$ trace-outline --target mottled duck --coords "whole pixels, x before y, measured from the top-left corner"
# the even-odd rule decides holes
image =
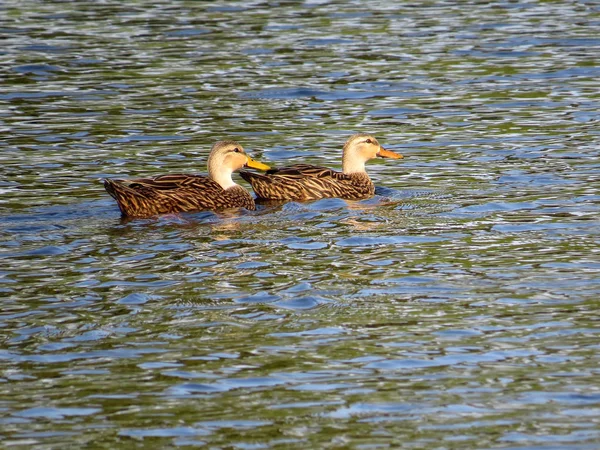
[[[240,143],[232,141],[219,141],[212,147],[208,160],[208,176],[185,174],[167,174],[151,178],[129,179],[104,179],[104,185],[107,191],[117,202],[123,216],[128,217],[149,217],[161,214],[207,210],[219,210],[242,207],[251,210],[256,210],[254,201],[249,192],[232,180],[232,172],[247,167],[268,171],[269,166],[254,160],[246,154]]]
[[[265,175],[246,171],[239,171],[242,178],[249,182],[259,199],[308,201],[324,198],[339,198],[351,200],[358,200],[372,197],[376,189],[365,169],[365,164],[368,160],[378,157],[398,159],[404,157],[400,154],[383,148],[374,136],[366,134],[355,134],[348,139],[343,147],[342,172],[323,167],[306,164],[297,164],[292,166],[268,170]]]

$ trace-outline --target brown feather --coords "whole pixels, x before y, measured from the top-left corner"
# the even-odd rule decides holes
[[[104,179],[104,184],[107,191],[116,201],[123,215],[131,217],[148,217],[160,214],[206,210],[218,210],[230,208],[241,207],[251,210],[255,209],[254,201],[248,192],[240,186],[235,186],[225,190],[217,183],[209,178],[204,176],[184,174],[170,174],[156,177],[130,180]]]
[[[208,160],[208,176],[184,174],[170,174],[149,178],[142,178],[130,180],[106,179],[104,183],[106,190],[116,201],[123,215],[131,217],[147,217],[160,214],[206,210],[218,210],[242,207],[251,210],[255,210],[255,203],[249,192],[232,181],[231,174],[242,167],[250,167],[262,170],[269,170],[268,166],[253,159],[245,153],[241,145],[234,141],[218,141],[212,146]]]
[[[302,201],[333,197],[355,200],[370,198],[374,193],[374,185],[366,173],[360,173],[346,174],[322,167],[305,164],[299,164],[292,166],[268,171],[266,175],[245,171],[240,171],[241,177],[251,184],[258,198],[264,199],[293,200]]]
[[[258,198],[262,200],[295,200],[302,201],[333,197],[354,200],[358,200],[368,198],[374,195],[375,188],[365,169],[365,162],[376,157],[403,158],[400,154],[384,149],[374,137],[363,133],[352,135],[344,144],[342,158],[342,172],[337,171],[323,167],[306,164],[298,164],[284,168],[268,170],[265,175],[240,170],[240,175],[251,184]]]

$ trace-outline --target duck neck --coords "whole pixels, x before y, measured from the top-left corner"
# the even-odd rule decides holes
[[[359,160],[355,158],[350,158],[346,152],[345,152],[343,156],[342,165],[342,170],[344,174],[362,173],[366,173],[365,165],[365,161]]]
[[[214,181],[218,183],[223,189],[227,189],[233,187],[238,185],[233,181],[232,176],[232,171],[218,171],[209,169],[209,177]]]

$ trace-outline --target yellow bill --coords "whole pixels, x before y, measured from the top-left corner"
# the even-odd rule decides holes
[[[388,150],[382,147],[380,147],[380,149],[378,153],[377,154],[378,157],[389,158],[395,159],[399,159],[403,158],[403,155],[390,150]]]
[[[255,160],[249,156],[247,154],[247,162],[244,167],[253,168],[259,170],[266,171],[270,169],[270,166],[267,165]]]

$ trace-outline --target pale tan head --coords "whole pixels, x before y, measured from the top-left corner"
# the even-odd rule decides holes
[[[225,189],[237,185],[233,181],[231,176],[233,172],[245,167],[255,168],[261,170],[269,170],[270,167],[253,159],[246,153],[241,145],[234,141],[217,141],[212,148],[208,160],[208,171],[209,177],[215,181]]]
[[[342,169],[344,173],[361,173],[365,172],[365,163],[369,160],[378,157],[398,159],[404,157],[400,154],[383,148],[379,143],[375,137],[367,134],[360,133],[352,136],[347,140],[343,148],[343,152]]]

